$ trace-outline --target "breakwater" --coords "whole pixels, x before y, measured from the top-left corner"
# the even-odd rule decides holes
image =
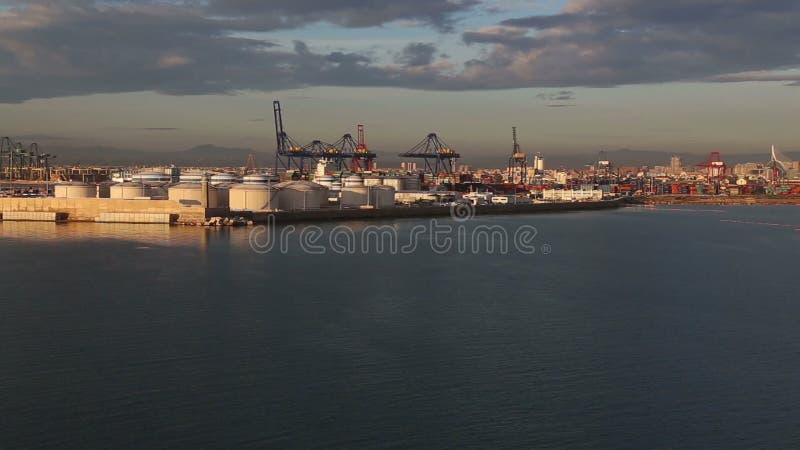
[[[29,198],[0,198],[0,220],[4,212],[9,220],[40,220],[41,213],[47,213],[61,221],[86,222],[147,223],[202,224],[212,217],[242,217],[257,223],[265,223],[271,215],[279,223],[336,221],[341,220],[374,220],[400,218],[444,217],[453,214],[472,216],[524,214],[605,209],[623,206],[625,200],[561,203],[542,203],[519,205],[495,205],[471,206],[463,205],[456,208],[427,206],[397,207],[378,209],[341,209],[333,207],[302,211],[253,212],[232,212],[225,208],[214,208],[188,207],[171,200],[133,200],[88,198],[83,199]]]
[[[778,196],[756,195],[741,195],[731,196],[723,195],[713,196],[663,195],[652,196],[632,198],[628,201],[632,203],[654,205],[800,205],[800,196]]]
[[[263,223],[267,221],[268,217],[273,216],[276,223],[314,222],[351,220],[372,220],[406,218],[446,217],[462,212],[468,215],[482,216],[524,214],[555,212],[584,211],[617,208],[625,205],[624,201],[619,199],[607,201],[563,203],[543,203],[520,205],[483,205],[465,208],[460,211],[455,211],[450,207],[398,207],[382,209],[324,209],[309,211],[302,211],[256,212],[244,216],[257,223]]]

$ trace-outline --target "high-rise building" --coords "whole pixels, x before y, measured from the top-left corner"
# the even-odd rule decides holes
[[[673,174],[680,174],[682,171],[682,162],[681,157],[677,155],[673,155],[670,160],[670,172]]]

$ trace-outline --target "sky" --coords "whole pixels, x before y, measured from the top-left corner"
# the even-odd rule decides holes
[[[53,147],[105,146],[156,151],[175,151],[203,144],[274,151],[273,99],[281,100],[287,132],[302,144],[317,138],[331,143],[363,122],[371,150],[394,155],[410,148],[430,132],[436,132],[468,160],[503,157],[511,151],[511,126],[517,126],[523,151],[550,154],[588,153],[622,148],[679,152],[768,153],[771,143],[790,152],[799,149],[794,123],[800,109],[800,2],[793,0],[541,0],[171,0],[0,0],[0,134]]]

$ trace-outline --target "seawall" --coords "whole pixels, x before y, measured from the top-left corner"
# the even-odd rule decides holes
[[[395,207],[382,209],[323,209],[311,211],[276,212],[271,213],[263,212],[252,213],[249,218],[258,223],[264,223],[271,214],[277,223],[316,222],[329,221],[358,220],[374,220],[404,218],[446,217],[451,216],[451,207]],[[525,214],[595,210],[618,208],[626,204],[621,200],[608,201],[563,203],[546,203],[522,205],[487,205],[477,206],[470,210],[464,210],[468,214],[473,213],[478,216]]]
[[[171,223],[182,221],[201,221],[205,219],[206,211],[202,208],[185,207],[176,201],[166,200],[138,200],[94,198],[68,199],[48,197],[44,198],[0,198],[0,212],[44,212],[65,214],[68,221],[82,221],[93,222],[100,221],[101,217],[110,214],[125,214],[129,216],[131,222],[139,222],[148,223],[148,215],[168,215]]]
[[[166,200],[137,200],[94,198],[74,199],[52,198],[0,198],[0,212],[27,213],[32,217],[39,213],[57,213],[58,217],[77,222],[100,222],[105,221],[131,223],[183,223],[196,224],[203,223],[207,218],[217,216],[241,216],[263,224],[271,214],[278,223],[331,221],[342,220],[373,220],[399,218],[445,217],[451,215],[451,207],[396,207],[381,209],[339,209],[334,207],[311,211],[247,212],[230,212],[226,209],[208,209],[185,206],[176,201]],[[481,216],[576,211],[615,208],[623,206],[624,200],[565,203],[546,203],[522,205],[489,205],[465,208],[461,212],[467,215]],[[15,220],[24,220],[25,214],[14,214]]]
[[[639,197],[630,199],[632,203],[656,205],[800,205],[800,196],[778,196],[756,195],[736,195],[728,196],[724,195],[714,196],[666,195],[654,195],[656,196]]]

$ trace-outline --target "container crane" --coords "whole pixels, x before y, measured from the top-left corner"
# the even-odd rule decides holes
[[[512,134],[513,142],[512,155],[508,161],[508,181],[515,184],[517,176],[519,179],[519,183],[526,184],[527,180],[527,158],[526,154],[522,153],[517,138],[517,128],[512,126]]]
[[[366,142],[365,133],[365,126],[362,124],[358,124],[357,127],[358,139],[352,160],[353,171],[372,171],[374,167],[374,160],[376,159],[377,155],[369,150]]]
[[[441,172],[445,172],[449,175],[453,174],[456,162],[460,155],[454,151],[435,133],[429,133],[427,137],[414,146],[409,151],[399,154],[400,157],[405,158],[423,159],[427,171],[433,174],[437,174]]]
[[[312,165],[315,161],[315,155],[306,150],[289,136],[284,129],[281,106],[279,101],[275,100],[273,104],[276,140],[275,167],[275,172],[277,175],[279,167],[285,170],[296,170],[302,173],[308,173],[307,161]]]

